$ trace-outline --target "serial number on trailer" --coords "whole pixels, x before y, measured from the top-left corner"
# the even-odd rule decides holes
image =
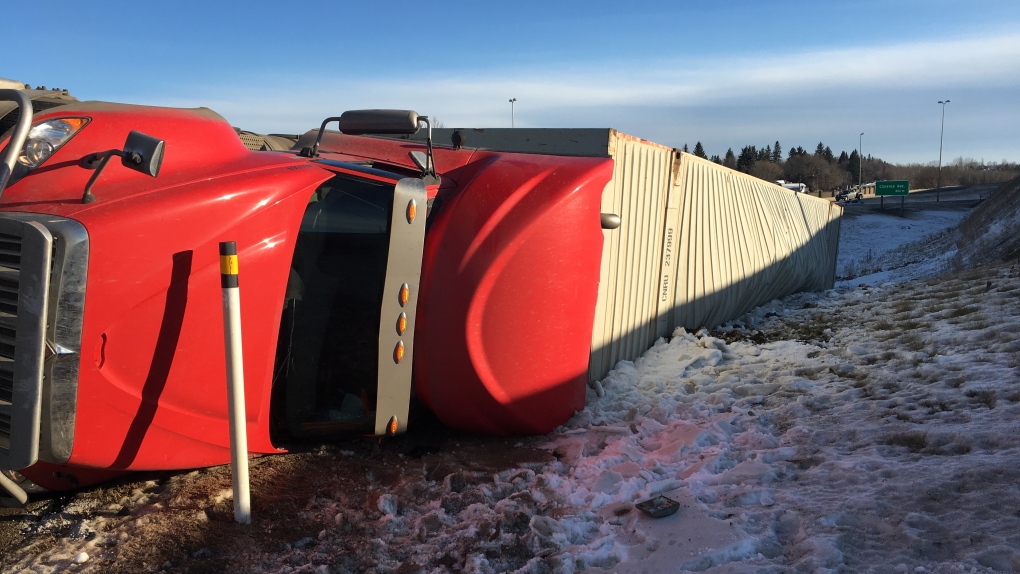
[[[674,230],[671,228],[667,228],[664,252],[663,267],[667,268],[671,267],[673,258],[672,249],[674,238]],[[664,274],[662,279],[661,294],[661,301],[663,302],[667,301],[669,285],[669,274]]]

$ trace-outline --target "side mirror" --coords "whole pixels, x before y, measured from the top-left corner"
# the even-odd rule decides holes
[[[82,203],[91,203],[96,199],[91,190],[99,176],[104,169],[112,156],[120,156],[122,165],[128,168],[153,177],[157,177],[162,162],[165,142],[140,132],[132,130],[127,137],[123,150],[110,150],[89,155],[82,159],[81,165],[87,169],[92,169],[96,170],[87,183],[82,198]]]
[[[153,137],[137,131],[131,131],[127,137],[121,156],[123,166],[153,177],[157,176],[161,166],[165,142]]]
[[[412,135],[418,131],[419,127],[418,114],[410,110],[373,109],[375,110],[347,110],[339,118],[339,127],[341,132],[350,135],[377,134]]]
[[[418,132],[420,118],[428,119],[411,110],[373,109],[375,110],[348,110],[338,117],[329,117],[322,122],[315,143],[312,147],[303,148],[298,154],[302,157],[317,157],[320,144],[327,124],[338,121],[341,132],[348,135],[380,134],[385,135],[412,135]]]

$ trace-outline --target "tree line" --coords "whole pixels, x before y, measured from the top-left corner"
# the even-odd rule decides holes
[[[882,180],[909,180],[912,189],[934,188],[939,184],[939,169],[937,163],[921,164],[892,164],[870,155],[862,158],[855,149],[850,153],[843,151],[837,156],[829,146],[820,141],[812,153],[799,146],[790,148],[784,158],[782,146],[778,140],[773,144],[760,147],[749,145],[742,147],[738,155],[730,148],[721,158],[718,154],[708,157],[700,140],[695,145],[692,154],[730,168],[770,182],[781,180],[806,184],[811,191],[831,191],[848,188],[861,182],[866,183]],[[1000,163],[987,163],[970,159],[959,158],[941,167],[941,186],[946,187],[1005,182],[1020,175],[1020,164],[1004,161]],[[687,152],[689,147],[685,144],[682,151]]]

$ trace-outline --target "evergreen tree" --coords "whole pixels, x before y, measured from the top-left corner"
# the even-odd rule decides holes
[[[821,142],[819,142],[814,153],[814,155],[819,156],[824,156],[824,152],[825,148],[824,144]]]
[[[851,181],[857,183],[861,167],[860,157],[856,149],[849,156],[846,166],[847,171],[851,177]]]
[[[721,165],[722,164],[722,160],[719,155],[712,155],[710,159],[713,163]]]
[[[728,148],[723,160],[723,165],[728,168],[735,169],[737,168],[737,160],[732,148]]]
[[[782,153],[780,143],[777,139],[774,145],[772,151],[772,155],[771,162],[779,164],[782,160]]]
[[[823,152],[823,156],[827,162],[832,163],[834,159],[834,155],[830,147],[826,145]]]
[[[688,147],[689,146],[685,143],[682,149],[683,152],[689,152]]]
[[[707,155],[706,155],[702,144],[699,140],[694,147],[693,154],[698,157],[707,159]]]
[[[758,151],[755,146],[751,145],[752,146],[744,146],[737,158],[737,168],[739,171],[747,173],[755,163],[757,159]]]
[[[844,151],[842,151],[838,159],[838,164],[842,165],[843,164],[849,160],[849,158],[848,154]]]

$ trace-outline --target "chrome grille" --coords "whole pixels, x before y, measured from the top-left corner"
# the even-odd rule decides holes
[[[20,271],[21,237],[3,232],[0,236],[0,450],[10,450],[10,446],[12,415],[10,411],[14,393],[14,364],[18,299]]]
[[[8,234],[0,234],[0,357],[13,359],[14,347],[14,340],[16,329],[15,321],[17,314],[20,271],[21,238]],[[1,394],[7,387],[0,387]]]
[[[51,233],[41,223],[3,218],[0,222],[0,469],[19,469],[31,465],[38,459],[45,337],[49,281],[53,244]]]

